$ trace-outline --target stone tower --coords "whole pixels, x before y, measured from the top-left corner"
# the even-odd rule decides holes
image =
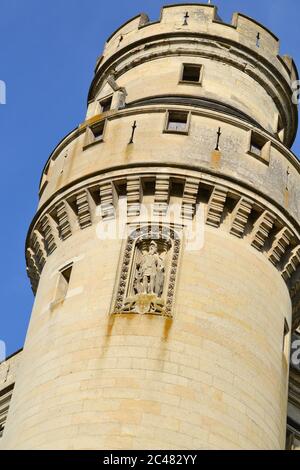
[[[97,64],[89,94],[86,120],[61,141],[50,156],[42,174],[39,206],[29,230],[26,246],[28,271],[36,298],[2,442],[3,448],[131,449],[283,449],[285,445],[289,366],[289,339],[299,323],[300,199],[300,164],[290,149],[297,131],[297,112],[292,85],[298,77],[292,58],[279,55],[279,41],[267,28],[242,14],[235,14],[231,24],[224,24],[212,5],[183,4],[163,7],[159,21],[151,22],[144,13],[130,20],[111,35]]]

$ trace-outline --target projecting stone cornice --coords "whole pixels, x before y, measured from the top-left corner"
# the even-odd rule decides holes
[[[287,213],[264,196],[254,192],[252,188],[242,188],[240,182],[235,182],[220,176],[184,168],[161,167],[159,173],[156,168],[146,167],[132,168],[128,167],[89,178],[55,195],[51,202],[39,210],[31,225],[26,244],[26,256],[29,276],[32,284],[33,290],[37,290],[40,275],[49,256],[71,237],[93,225],[116,218],[120,196],[127,196],[127,216],[130,220],[135,217],[139,217],[144,199],[144,186],[151,183],[146,195],[153,194],[153,207],[151,220],[160,220],[165,217],[172,204],[172,197],[176,185],[176,199],[181,201],[181,223],[184,225],[195,217],[200,204],[205,205],[205,226],[223,230],[229,235],[247,242],[252,248],[261,253],[272,263],[290,287],[293,298],[298,298],[297,287],[293,281],[299,275],[300,261],[300,227]],[[295,318],[298,317],[298,307],[295,306]]]
[[[199,179],[199,174],[203,175],[212,183],[217,179],[226,185],[230,185],[231,189],[238,192],[242,189],[245,193],[250,195],[255,194],[255,199],[264,205],[266,202],[271,204],[295,227],[300,228],[298,220],[293,217],[288,209],[284,207],[275,200],[266,192],[262,192],[256,188],[254,190],[252,184],[240,178],[209,169],[205,167],[190,165],[189,164],[181,165],[172,164],[172,166],[157,162],[154,169],[150,165],[148,161],[144,163],[128,163],[125,165],[119,165],[112,167],[86,175],[71,182],[54,193],[38,210],[29,228],[29,233],[39,217],[45,210],[63,195],[68,195],[73,193],[74,189],[78,187],[82,188],[96,184],[99,178],[107,179],[117,178],[121,175],[134,173],[138,170],[141,175],[152,175],[155,179],[158,168],[162,173],[171,171],[174,177],[180,177],[185,171]],[[297,160],[298,165],[300,164]]]

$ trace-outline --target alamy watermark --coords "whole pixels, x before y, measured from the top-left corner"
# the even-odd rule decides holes
[[[184,237],[185,249],[188,251],[197,251],[203,248],[204,244],[205,228],[205,216],[204,205],[198,203],[196,208],[189,207],[183,208],[181,204],[173,204],[163,216],[163,225],[171,227],[174,226],[175,232],[177,227],[182,226],[182,217],[184,217]],[[99,222],[96,227],[96,231],[98,239],[103,240],[123,240],[127,238],[131,229],[129,224],[127,226],[128,220],[127,211],[128,209],[126,199],[119,199],[118,213],[118,217],[114,217],[114,206],[108,204],[105,208],[106,212],[112,215],[108,220]],[[141,226],[146,225],[155,226],[160,223],[159,217],[152,217],[155,212],[155,206],[150,204],[149,205],[139,204],[139,215],[134,217],[134,223]],[[98,207],[99,213],[100,216],[101,207]],[[191,213],[195,213],[192,219]]]
[[[291,350],[291,362],[294,367],[300,368],[300,339],[296,339],[292,341]]]
[[[295,80],[292,84],[292,91],[293,89],[292,100],[293,104],[297,105],[298,104],[300,103],[300,80]]]

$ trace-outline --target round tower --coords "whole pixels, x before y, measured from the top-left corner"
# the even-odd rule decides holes
[[[40,204],[29,230],[26,246],[28,272],[36,298],[3,440],[4,448],[71,449],[281,449],[285,447],[288,387],[290,334],[299,325],[300,197],[300,164],[290,149],[297,131],[297,106],[293,97],[293,83],[299,78],[292,58],[279,56],[279,41],[267,28],[242,14],[234,14],[231,24],[223,23],[213,5],[183,4],[163,7],[159,21],[151,22],[144,13],[130,20],[111,35],[97,64],[89,94],[86,120],[60,142],[45,165],[40,185]]]

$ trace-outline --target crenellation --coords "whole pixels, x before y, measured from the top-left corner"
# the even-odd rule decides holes
[[[148,23],[150,18],[145,14],[143,13],[136,16],[128,21],[115,31],[107,40],[103,54],[101,58],[106,55],[107,51],[109,51],[110,47],[114,46],[116,47],[121,46],[122,41],[126,35],[138,31],[139,27]]]
[[[188,4],[171,5],[164,6],[161,10],[160,21],[161,27],[165,24],[171,24],[179,29],[183,27],[187,27],[186,30],[189,31],[194,29],[199,30],[200,25],[212,23],[213,21],[217,19],[217,7],[212,5],[198,4]],[[188,15],[186,19],[185,18],[186,13]]]
[[[217,6],[202,4],[181,4],[177,5],[169,5],[162,8],[159,21],[150,22],[148,16],[143,14],[132,19],[120,28],[108,39],[101,62],[96,70],[97,73],[105,63],[112,55],[117,54],[124,48],[134,44],[139,41],[148,40],[156,35],[166,34],[170,35],[175,32],[198,35],[202,34],[205,36],[218,37],[239,45],[246,47],[248,51],[252,50],[253,54],[257,54],[270,62],[280,69],[286,80],[290,80],[285,66],[283,66],[279,54],[279,40],[272,32],[263,25],[241,13],[235,13],[232,18],[231,23],[226,23],[222,21],[218,14],[218,10]]]
[[[264,55],[269,59],[275,61],[279,53],[279,41],[277,37],[269,30],[267,28],[251,18],[243,14],[239,13],[235,13],[232,19],[232,23],[236,28],[236,29],[239,34],[239,39],[240,43],[249,47],[256,49],[257,53]]]

